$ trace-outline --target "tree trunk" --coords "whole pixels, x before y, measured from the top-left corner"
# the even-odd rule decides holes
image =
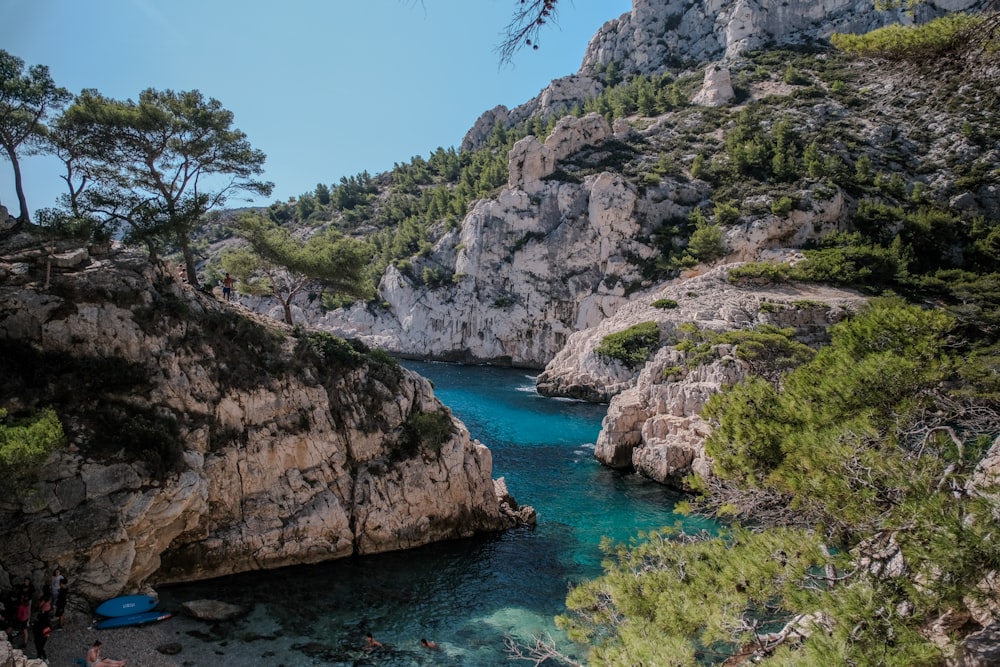
[[[279,296],[279,299],[282,304],[284,312],[284,316],[285,322],[290,326],[294,325],[293,324],[291,306],[292,295],[289,295],[288,299],[281,299]]]
[[[188,283],[196,287],[200,286],[197,276],[194,262],[194,258],[187,239],[183,234],[177,234],[177,240],[180,247],[181,247],[184,260],[186,273],[186,279]]]
[[[26,201],[26,197],[23,190],[22,177],[19,162],[17,158],[16,152],[8,148],[7,152],[8,158],[13,166],[15,189],[20,209],[20,213],[18,220],[22,223],[30,223],[30,218]]]

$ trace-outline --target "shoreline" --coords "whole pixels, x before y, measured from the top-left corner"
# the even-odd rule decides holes
[[[93,629],[91,618],[78,612],[71,615],[68,610],[66,626],[53,631],[45,647],[49,665],[63,667],[74,665],[75,660],[84,658],[87,651],[98,638],[103,643],[103,656],[117,660],[126,660],[130,666],[153,667],[190,667],[225,662],[225,650],[221,650],[218,642],[207,639],[209,627],[206,623],[178,613],[168,619],[147,625],[101,630]],[[157,649],[167,644],[178,644],[181,650],[171,656]],[[26,657],[33,660],[36,655],[33,642],[29,637],[28,646],[23,651]]]

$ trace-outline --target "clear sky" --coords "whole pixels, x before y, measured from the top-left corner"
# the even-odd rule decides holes
[[[56,84],[75,94],[88,87],[115,99],[136,99],[143,89],[199,90],[234,113],[234,126],[246,133],[252,146],[267,154],[264,178],[276,184],[272,196],[255,204],[266,204],[312,191],[318,182],[330,184],[365,170],[375,175],[417,155],[427,156],[438,147],[456,147],[481,113],[501,103],[511,108],[531,99],[553,79],[577,72],[589,40],[605,22],[631,10],[631,0],[561,0],[556,24],[543,29],[538,50],[522,49],[509,65],[501,66],[496,50],[518,0],[151,0],[0,0],[0,47],[31,65],[47,65]],[[21,160],[29,210],[52,206],[64,187],[59,162],[53,158],[30,157]],[[0,201],[16,216],[17,205],[10,162],[0,156]],[[245,205],[230,199],[229,206]]]

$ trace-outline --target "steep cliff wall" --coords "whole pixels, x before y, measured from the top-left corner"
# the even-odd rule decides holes
[[[508,526],[491,479],[492,457],[436,399],[428,382],[385,357],[326,335],[300,336],[275,322],[257,322],[179,283],[141,255],[122,251],[96,257],[85,249],[41,246],[28,236],[6,238],[0,251],[0,340],[4,381],[0,403],[14,414],[55,406],[68,434],[68,446],[51,455],[34,492],[6,493],[0,502],[0,567],[8,574],[47,571],[57,564],[72,576],[76,593],[99,599],[151,583],[207,578],[234,572],[406,548]]]
[[[703,196],[697,185],[671,181],[642,192],[619,175],[603,170],[580,177],[559,177],[556,171],[572,158],[593,161],[634,153],[598,114],[590,114],[582,118],[565,117],[543,144],[531,136],[518,143],[510,153],[510,184],[495,199],[479,201],[462,222],[461,228],[440,238],[429,258],[415,258],[417,276],[423,266],[441,267],[455,276],[449,285],[428,288],[390,266],[379,287],[385,307],[360,306],[313,320],[314,325],[344,336],[361,337],[374,347],[406,354],[466,361],[485,361],[541,368],[576,330],[596,324],[628,300],[626,286],[642,282],[639,264],[656,254],[649,235],[662,217],[682,216]]]

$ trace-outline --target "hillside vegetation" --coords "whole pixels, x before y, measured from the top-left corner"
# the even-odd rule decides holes
[[[683,206],[686,214],[642,222],[656,255],[624,259],[641,267],[641,278],[620,287],[626,296],[733,256],[756,225],[802,219],[818,231],[800,246],[741,247],[748,252],[771,251],[772,261],[744,263],[730,272],[730,280],[748,285],[812,282],[850,286],[872,296],[871,306],[830,329],[831,343],[815,352],[795,345],[779,330],[759,330],[715,338],[691,328],[676,345],[697,355],[714,345],[743,346],[735,358],[756,363],[762,372],[712,399],[704,412],[715,428],[707,443],[715,478],[689,482],[704,493],[688,507],[724,519],[732,526],[717,535],[680,536],[667,528],[631,545],[607,545],[606,575],[572,589],[561,622],[573,638],[591,645],[590,665],[766,664],[771,665],[940,665],[970,647],[969,638],[1000,630],[1000,544],[996,539],[1000,406],[1000,101],[993,39],[987,31],[976,69],[962,68],[964,36],[995,24],[959,16],[910,32],[889,31],[834,40],[843,50],[818,43],[749,53],[728,62],[736,97],[723,107],[691,105],[705,70],[623,78],[614,64],[603,69],[604,92],[579,104],[574,114],[595,112],[632,130],[562,161],[547,180],[578,184],[591,175],[612,171],[643,197],[668,184],[688,184],[697,201]],[[440,148],[373,177],[365,172],[272,205],[263,213],[295,239],[332,231],[364,242],[371,255],[359,293],[371,295],[389,265],[426,290],[459,290],[453,247],[437,248],[478,199],[495,197],[508,183],[508,151],[523,136],[545,137],[557,119],[535,118],[510,128],[499,123],[483,146],[466,152]],[[207,280],[218,278],[222,250],[239,244],[229,211],[207,215],[189,250],[201,255]],[[646,323],[606,338],[597,355],[641,367],[659,341],[659,329]],[[327,311],[347,305],[354,297],[328,293],[320,300]],[[441,424],[420,422],[413,428],[433,435]],[[526,233],[520,244],[543,240]]]

